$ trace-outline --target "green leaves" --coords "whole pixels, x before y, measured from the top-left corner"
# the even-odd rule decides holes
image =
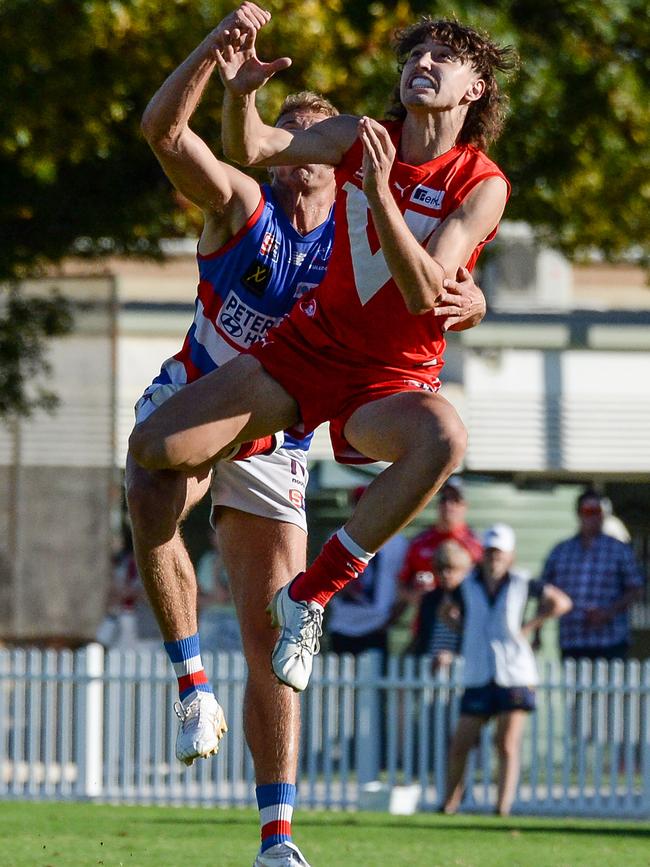
[[[101,2],[6,0],[0,8],[0,37],[7,48],[0,59],[6,110],[0,116],[0,157],[13,201],[1,213],[11,218],[5,236],[24,235],[25,221],[37,221],[44,227],[58,214],[46,213],[56,199],[76,200],[76,208],[65,208],[66,220],[53,229],[56,241],[34,247],[33,256],[55,259],[67,252],[78,235],[114,235],[117,251],[128,252],[147,229],[152,250],[171,226],[186,227],[166,182],[139,134],[139,120],[148,100],[164,78],[231,7],[231,3],[182,0],[161,6],[156,0]],[[556,0],[544,6],[530,0],[479,3],[466,0],[458,5],[458,16],[505,42],[515,41],[522,57],[522,71],[510,86],[511,111],[506,131],[494,153],[514,182],[516,193],[509,207],[509,217],[529,219],[570,253],[597,246],[613,257],[623,255],[633,245],[647,249],[650,229],[647,186],[650,116],[648,105],[650,25],[640,0]],[[381,115],[397,74],[390,43],[393,32],[425,11],[448,15],[444,4],[363,2],[272,0],[273,20],[259,38],[259,55],[266,59],[289,53],[295,63],[260,94],[261,109],[272,114],[287,91],[311,87],[334,99],[343,111]],[[221,89],[216,80],[199,111],[194,126],[210,141],[218,143]],[[1,275],[18,276],[5,255]],[[17,259],[22,269],[30,260],[25,245]],[[96,190],[98,197],[92,201],[86,190]],[[125,185],[132,207],[125,207]]]
[[[57,406],[57,397],[37,380],[50,371],[44,352],[43,338],[68,333],[72,326],[72,314],[70,304],[56,292],[49,298],[24,297],[15,285],[1,290],[4,296],[0,314],[0,418],[6,418],[12,415],[28,415],[37,408],[51,410]]]

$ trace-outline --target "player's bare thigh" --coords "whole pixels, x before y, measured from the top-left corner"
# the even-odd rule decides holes
[[[217,507],[215,523],[219,546],[230,581],[233,598],[238,614],[245,648],[252,644],[273,646],[276,636],[270,626],[265,611],[275,592],[306,567],[306,532],[295,524],[250,514],[227,507]]]
[[[466,433],[464,425],[453,406],[441,395],[421,390],[409,390],[373,401],[358,408],[347,421],[344,430],[345,437],[354,448],[368,457],[392,463],[421,447],[453,452],[451,460],[461,460],[466,444]]]
[[[297,404],[279,383],[267,374],[257,359],[243,354],[177,392],[133,431],[128,445],[136,461],[149,469],[176,469],[191,472],[217,459],[224,449],[232,443],[252,440],[284,429],[295,423],[299,416]]]

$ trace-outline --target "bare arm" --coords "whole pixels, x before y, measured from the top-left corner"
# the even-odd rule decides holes
[[[435,231],[427,246],[427,250],[441,265],[445,270],[453,276],[458,268],[468,261],[473,251],[497,226],[504,210],[507,199],[507,186],[505,181],[496,175],[482,181],[475,186],[457,209],[452,212]]]
[[[267,125],[260,119],[253,94],[237,100],[226,90],[223,104],[222,127],[223,150],[228,158],[243,165],[271,166],[276,165],[305,165],[310,163],[338,165],[356,138],[357,119],[353,116],[343,115],[325,119],[307,129],[289,130]]]
[[[585,620],[587,625],[596,628],[598,628],[613,620],[616,615],[627,609],[630,605],[642,600],[643,594],[642,588],[636,587],[628,590],[612,604],[604,609],[598,607],[587,609],[585,613]]]
[[[226,37],[245,39],[247,34],[262,23],[269,14],[250,10],[253,4],[244,3],[221,22],[168,78],[150,101],[142,118],[143,133],[170,180],[179,191],[202,209],[207,216],[214,215],[231,217],[236,225],[228,225],[228,218],[223,229],[226,237],[236,231],[259,203],[259,185],[239,171],[218,160],[204,141],[190,129],[189,123],[216,65],[215,52]]]
[[[468,299],[470,305],[468,311],[462,315],[445,317],[442,330],[461,331],[477,326],[483,319],[487,310],[485,297],[481,289],[476,285],[470,272],[464,267],[460,267],[455,279],[444,279],[443,285],[448,295],[458,294]]]
[[[573,606],[572,600],[568,595],[558,588],[550,584],[546,584],[543,589],[542,593],[535,616],[525,623],[522,627],[522,633],[525,634],[531,633],[540,628],[546,620],[553,618],[560,617],[569,612]]]
[[[384,255],[392,276],[404,298],[408,310],[413,314],[424,314],[436,308],[438,315],[450,315],[463,320],[472,312],[473,325],[483,317],[484,307],[480,298],[471,312],[472,299],[459,292],[446,292],[445,281],[457,277],[460,266],[467,262],[473,250],[497,225],[505,205],[507,189],[505,182],[498,178],[481,182],[460,206],[436,230],[425,250],[409,229],[389,188],[389,175],[396,153],[386,129],[367,118],[360,120],[360,135],[364,144],[364,188]],[[471,280],[468,285],[476,288]]]
[[[311,163],[337,165],[357,137],[357,119],[346,115],[326,119],[306,130],[287,130],[265,124],[258,113],[255,100],[255,91],[264,85],[272,75],[291,64],[290,58],[281,58],[266,64],[256,56],[255,33],[241,47],[231,40],[215,54],[225,91],[222,118],[222,136],[224,153],[231,159],[243,165],[301,165]]]

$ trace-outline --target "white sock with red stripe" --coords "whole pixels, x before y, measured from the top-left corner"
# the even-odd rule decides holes
[[[291,824],[296,794],[296,786],[289,783],[273,783],[256,787],[256,795],[260,816],[262,842],[260,851],[264,852],[271,847],[292,840]]]
[[[179,640],[164,642],[164,646],[171,662],[178,680],[179,696],[181,701],[193,700],[197,692],[213,692],[203,668],[200,652],[199,635],[197,633]]]
[[[325,607],[333,596],[350,582],[361,575],[375,554],[364,550],[352,539],[343,527],[325,543],[321,551],[308,568],[294,579],[288,592],[291,599],[295,601],[314,601]]]

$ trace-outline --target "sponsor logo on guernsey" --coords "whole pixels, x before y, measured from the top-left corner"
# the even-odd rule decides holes
[[[273,272],[271,266],[257,260],[253,260],[240,279],[243,286],[256,296],[261,297],[268,285]]]
[[[290,257],[290,263],[293,265],[298,266],[302,265],[306,258],[307,253],[303,251],[293,251]]]
[[[269,316],[246,305],[232,290],[225,299],[216,322],[217,327],[231,338],[239,346],[246,348],[264,337],[269,328],[277,324],[283,318]]]
[[[265,257],[270,255],[270,257],[273,262],[277,262],[279,258],[279,244],[273,233],[268,232],[264,235],[260,249],[260,254]]]
[[[300,306],[302,310],[307,316],[312,317],[316,314],[316,301],[312,299],[307,301],[302,302]]]
[[[422,206],[435,210],[441,210],[443,199],[445,194],[445,190],[436,190],[423,185],[418,185],[411,194],[410,201],[414,202]]]

